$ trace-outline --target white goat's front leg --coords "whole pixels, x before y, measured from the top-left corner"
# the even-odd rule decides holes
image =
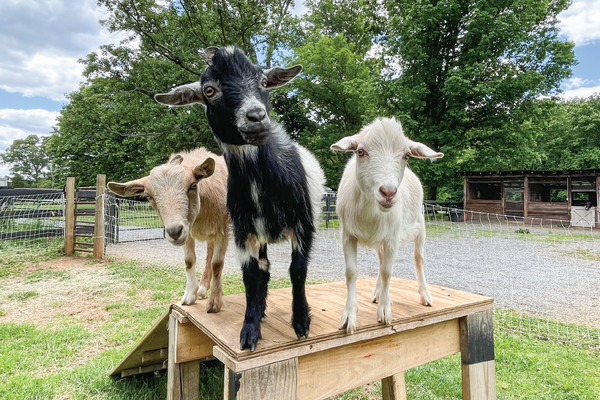
[[[357,238],[348,234],[343,232],[342,237],[343,247],[346,266],[346,273],[347,295],[346,305],[343,314],[339,328],[340,329],[346,328],[347,333],[353,334],[356,330],[357,324],[357,305],[356,294],[357,264]]]
[[[207,292],[211,284],[211,279],[213,275],[212,268],[212,264],[215,244],[214,241],[207,241],[207,253],[206,258],[205,267],[200,280],[200,285],[198,289],[198,297],[202,299],[206,297]]]
[[[212,279],[210,289],[210,293],[207,305],[207,313],[216,313],[220,311],[223,305],[222,296],[223,296],[222,287],[221,276],[224,263],[224,259],[228,244],[228,237],[219,237],[215,239],[213,256],[211,261],[212,267]]]
[[[421,302],[424,306],[432,306],[432,297],[427,285],[424,270],[424,249],[425,235],[426,237],[424,222],[420,226],[419,232],[415,237],[415,248],[414,252],[415,266],[415,270],[418,283],[419,291]]]
[[[390,289],[390,283],[393,267],[393,263],[396,257],[398,244],[399,243],[393,242],[391,243],[384,243],[382,248],[383,250],[383,255],[379,270],[378,279],[381,285],[379,298],[378,317],[378,321],[386,324],[390,324],[392,319]]]
[[[373,303],[378,303],[381,291],[382,283],[380,274],[378,273],[376,284],[373,290],[372,294],[371,299]],[[376,250],[379,259],[380,267],[380,269],[383,262],[383,247],[377,247]]]
[[[198,283],[196,275],[196,264],[195,243],[195,239],[189,234],[184,247],[186,271],[186,287],[185,292],[182,298],[182,305],[190,305],[194,304],[197,298],[198,287]]]

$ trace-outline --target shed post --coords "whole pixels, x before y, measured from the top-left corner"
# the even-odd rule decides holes
[[[75,230],[75,177],[67,177],[65,191],[65,210],[64,214],[65,222],[65,239],[64,250],[66,255],[70,256],[74,254]]]
[[[93,257],[97,259],[102,259],[104,251],[104,229],[103,196],[106,186],[106,175],[98,173],[96,183],[96,197],[95,212],[94,235]]]
[[[600,175],[596,175],[596,194],[597,198],[596,207],[596,220],[595,218],[596,223],[596,227],[600,227]]]
[[[524,218],[528,217],[528,212],[529,192],[529,186],[528,177],[526,174],[524,177],[524,185],[523,198],[524,214]]]

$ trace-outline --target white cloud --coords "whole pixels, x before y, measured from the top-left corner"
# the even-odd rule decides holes
[[[576,78],[565,79],[562,83],[565,89],[569,90],[579,88],[587,84],[591,83],[591,81],[587,79],[583,79],[575,77]]]
[[[120,37],[113,37],[97,22],[108,17],[105,13],[97,7],[95,0],[1,0],[0,6],[0,88],[10,92],[18,92],[28,96],[42,96],[57,100],[64,100],[64,94],[77,89],[79,83],[82,79],[81,74],[83,67],[77,60],[98,49],[101,44],[118,42]]]
[[[565,99],[580,98],[586,98],[590,96],[595,93],[600,93],[600,85],[592,87],[580,87],[575,89],[567,90],[560,94],[559,96]]]
[[[40,136],[45,136],[51,134],[52,128],[56,123],[56,119],[59,115],[59,112],[53,112],[40,109],[28,110],[0,109],[0,150],[5,150],[12,144],[15,139],[22,139],[32,134]]]
[[[578,46],[589,44],[600,39],[600,0],[575,0],[571,6],[557,17],[561,21],[559,25],[564,36],[569,40],[574,42]]]

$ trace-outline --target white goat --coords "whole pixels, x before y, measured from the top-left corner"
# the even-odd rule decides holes
[[[332,150],[356,153],[346,165],[339,187],[337,205],[338,213],[342,223],[342,239],[346,266],[347,300],[339,329],[345,328],[349,334],[356,330],[357,320],[356,282],[357,276],[357,244],[365,245],[376,249],[380,262],[378,277],[372,296],[373,302],[379,302],[378,320],[387,324],[391,322],[391,303],[389,288],[393,264],[399,244],[414,238],[415,244],[414,258],[421,302],[427,306],[433,304],[424,273],[424,257],[425,226],[422,211],[423,191],[419,179],[406,165],[410,157],[432,159],[442,158],[443,154],[434,151],[421,143],[413,142],[404,136],[400,122],[389,118],[377,119],[357,134],[343,138],[331,146]]]
[[[165,226],[167,240],[178,247],[184,245],[187,282],[181,304],[188,305],[194,304],[198,297],[204,298],[210,286],[210,293],[207,309],[208,313],[219,312],[222,306],[222,295],[221,274],[230,234],[230,221],[226,205],[228,172],[223,158],[207,151],[203,147],[188,152],[172,155],[167,163],[153,168],[148,176],[124,183],[108,182],[108,189],[121,196],[146,196]],[[196,276],[195,240],[207,241],[207,255],[206,264],[199,286]]]

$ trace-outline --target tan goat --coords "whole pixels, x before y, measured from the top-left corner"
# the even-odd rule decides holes
[[[136,196],[146,196],[165,226],[167,240],[177,246],[184,246],[187,282],[182,304],[187,305],[194,304],[198,297],[204,298],[210,286],[210,293],[207,309],[208,313],[219,312],[222,306],[222,295],[221,274],[230,234],[230,221],[226,205],[228,172],[223,157],[215,155],[203,148],[172,155],[167,163],[153,168],[148,176],[124,183],[108,182],[108,188],[117,195],[129,197]],[[199,286],[196,276],[195,240],[207,241],[207,255],[206,264]]]

